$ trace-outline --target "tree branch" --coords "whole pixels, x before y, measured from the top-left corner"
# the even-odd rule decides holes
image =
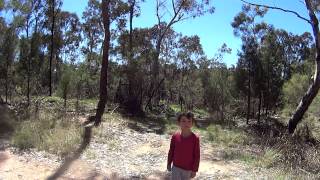
[[[308,9],[309,14],[311,21],[311,23],[310,23],[312,27],[315,40],[316,44],[316,46],[319,54],[320,49],[320,45],[319,32],[319,21],[316,16],[314,12],[314,8],[313,10],[310,0],[305,0],[307,9]]]
[[[307,22],[312,25],[312,22],[308,19],[302,16],[298,13],[294,11],[281,8],[278,7],[265,5],[257,4],[245,1],[246,0],[240,0],[244,3],[254,6],[263,7],[271,9],[279,10],[284,12],[291,13],[295,15],[299,18]]]
[[[172,3],[174,14],[176,14],[176,10],[174,0],[172,0]]]
[[[156,13],[158,21],[158,26],[160,26],[161,23],[161,19],[159,13],[160,4],[159,0],[157,0]],[[160,27],[158,27],[158,28],[159,28]]]

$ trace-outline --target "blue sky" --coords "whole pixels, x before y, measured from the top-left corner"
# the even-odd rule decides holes
[[[175,31],[180,32],[184,35],[197,35],[200,37],[201,43],[206,54],[209,58],[213,57],[219,47],[225,42],[232,50],[232,54],[225,56],[223,62],[229,66],[236,63],[238,58],[237,56],[237,52],[241,47],[241,40],[233,35],[233,29],[231,26],[234,16],[241,11],[242,3],[240,0],[213,0],[213,4],[215,8],[215,13],[192,19],[187,20],[174,25],[173,27]],[[272,24],[277,28],[281,28],[286,30],[295,34],[301,34],[306,31],[311,32],[311,28],[309,24],[302,20],[301,20],[294,15],[275,10],[270,10],[263,20],[268,23]],[[135,27],[150,27],[157,23],[155,12],[155,0],[145,0],[147,1],[141,4],[141,15],[133,21]],[[263,3],[268,5],[281,7],[287,9],[293,10],[308,18],[307,10],[300,0],[247,0],[256,3]],[[81,17],[84,9],[87,5],[88,0],[63,0],[64,3],[62,9],[68,11],[77,13]]]

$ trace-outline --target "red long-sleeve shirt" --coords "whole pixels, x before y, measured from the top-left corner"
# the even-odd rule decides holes
[[[199,167],[200,157],[200,150],[199,137],[193,133],[189,136],[188,137],[184,137],[178,132],[174,134],[173,134],[171,139],[170,148],[168,155],[168,164],[170,164],[170,166],[173,161],[173,165],[177,167],[195,172],[197,172]]]

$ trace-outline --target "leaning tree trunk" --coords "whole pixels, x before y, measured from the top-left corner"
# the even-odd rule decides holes
[[[102,115],[103,115],[107,100],[107,81],[108,73],[107,75],[109,57],[110,39],[110,0],[102,0],[101,9],[102,7],[102,15],[105,35],[103,45],[103,55],[101,72],[100,81],[100,95],[96,113],[95,118],[95,125],[98,126],[101,122]]]
[[[312,26],[316,47],[316,53],[315,66],[316,64],[315,73],[313,79],[313,81],[310,86],[308,90],[303,97],[300,102],[296,110],[292,116],[289,121],[288,127],[289,133],[293,133],[295,130],[297,125],[302,119],[304,114],[308,109],[309,105],[311,104],[313,100],[316,96],[320,88],[320,51],[319,22],[315,14],[315,7],[312,7],[311,1],[309,0],[305,0],[306,6],[309,12],[310,19],[311,19],[310,23]]]

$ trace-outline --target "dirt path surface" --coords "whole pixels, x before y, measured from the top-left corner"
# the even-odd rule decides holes
[[[75,160],[58,179],[170,179],[170,173],[166,172],[166,163],[167,153],[169,146],[170,135],[166,134],[157,134],[153,132],[142,132],[141,128],[147,128],[142,124],[135,123],[135,126],[140,126],[140,131],[128,128],[128,122],[119,122],[114,120],[112,121],[103,123],[101,127],[95,130],[94,135],[88,147],[84,152],[79,159]],[[26,152],[19,152],[10,146],[6,140],[1,141],[2,147],[0,150],[0,180],[33,179],[46,179],[55,172],[63,162],[57,157],[46,153],[33,150]],[[201,161],[198,176],[194,179],[263,179],[263,173],[258,169],[254,169],[240,162],[223,160],[219,154],[221,150],[216,149],[210,145],[201,143]]]

